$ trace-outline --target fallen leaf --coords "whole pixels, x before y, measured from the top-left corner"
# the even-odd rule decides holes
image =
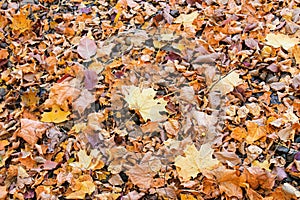
[[[81,148],[77,154],[78,160],[80,161],[76,162],[70,163],[70,166],[82,168],[88,169],[89,165],[90,166],[92,159],[92,157],[87,155],[87,154],[86,150],[82,150]]]
[[[199,13],[196,11],[193,12],[189,14],[182,14],[175,19],[174,23],[179,23],[185,25],[192,26],[193,21],[198,17]]]
[[[71,114],[69,111],[64,111],[57,105],[53,105],[52,110],[49,112],[45,112],[42,114],[40,115],[42,116],[41,121],[44,122],[49,122],[60,123],[65,121],[68,120],[67,116]]]
[[[232,91],[233,91],[234,87],[235,87],[243,83],[243,80],[239,78],[239,74],[236,72],[234,71],[230,73],[223,78],[220,79],[217,83],[212,85],[211,91],[219,91],[224,95]]]
[[[256,141],[267,135],[267,131],[265,127],[266,126],[260,126],[256,123],[255,122],[247,121],[246,124],[248,133],[246,137],[246,141],[248,144],[252,144]]]
[[[189,181],[191,177],[194,178],[200,173],[204,170],[210,170],[214,168],[220,162],[216,159],[212,159],[212,155],[214,151],[209,143],[206,143],[201,146],[199,152],[196,148],[194,144],[187,146],[185,150],[184,151],[185,155],[184,157],[180,155],[175,158],[175,165],[177,168],[178,173],[180,177],[183,181]]]
[[[79,44],[77,48],[77,51],[80,56],[84,59],[88,59],[92,57],[92,56],[96,54],[97,50],[97,46],[94,40],[89,39],[88,37],[83,37],[85,38],[81,39]]]
[[[15,31],[19,31],[21,33],[25,32],[26,30],[30,30],[31,28],[32,21],[26,18],[28,17],[23,13],[21,12],[20,14],[16,15],[13,16],[12,20],[12,24],[9,26]]]
[[[84,81],[85,87],[87,90],[91,90],[94,89],[95,85],[96,86],[98,82],[98,76],[96,72],[97,71],[91,70],[85,70],[84,73],[85,77]]]
[[[266,189],[271,190],[273,187],[275,183],[275,175],[273,175],[269,172],[259,167],[248,167],[246,168],[245,169],[245,173],[247,181],[251,187],[251,188],[255,190],[256,189],[259,187],[263,188],[261,189]]]
[[[88,108],[91,104],[91,103],[95,102],[96,99],[95,98],[93,94],[86,89],[83,89],[81,92],[80,97],[75,100],[72,105],[74,110],[78,111],[81,115],[84,112],[86,108]]]
[[[45,123],[40,122],[38,121],[27,119],[21,119],[21,130],[16,135],[22,138],[28,143],[31,145],[35,145],[40,137],[41,139],[44,133],[45,135],[46,130],[48,129],[48,125]]]
[[[265,42],[266,44],[271,46],[275,48],[284,47],[282,48],[288,51],[288,50],[293,47],[297,44],[298,44],[300,40],[299,39],[294,37],[290,37],[287,35],[283,34],[279,34],[269,33],[268,35],[267,33],[266,39],[267,41]]]
[[[234,196],[238,198],[238,199],[242,199],[243,195],[243,190],[242,192],[241,186],[244,186],[246,179],[245,175],[243,174],[239,176],[236,174],[239,173],[235,170],[226,169],[225,166],[220,166],[220,167],[214,170],[213,171],[214,174],[218,183],[219,183],[219,187],[221,192],[225,192],[229,197],[233,197]]]
[[[0,199],[4,199],[2,200],[6,199],[8,193],[7,188],[6,186],[0,186]]]
[[[68,83],[56,83],[51,87],[49,97],[45,102],[43,105],[48,108],[51,108],[54,104],[60,106],[60,108],[64,110],[68,110],[69,108],[69,104],[71,103],[79,96],[81,91],[78,89],[72,86]]]
[[[156,92],[153,88],[142,89],[138,87],[132,86],[126,86],[128,87],[123,86],[123,90],[125,94],[125,98],[124,98],[129,105],[129,108],[138,112],[142,117],[145,122],[149,119],[152,121],[159,121],[164,119],[166,118],[159,113],[161,112],[166,112],[165,106],[167,105],[167,101],[163,99],[154,99]]]
[[[9,55],[8,51],[5,49],[1,49],[0,52],[0,60],[4,59],[8,59],[7,58]]]
[[[77,188],[78,188],[78,190],[70,194],[65,197],[67,199],[85,199],[85,195],[88,194],[90,195],[95,191],[96,187],[93,181],[86,181],[80,182],[82,181],[77,180],[74,187]]]

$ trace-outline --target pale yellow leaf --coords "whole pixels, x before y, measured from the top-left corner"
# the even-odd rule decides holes
[[[149,119],[152,121],[159,121],[164,119],[164,116],[161,115],[160,112],[166,111],[165,106],[167,105],[167,101],[163,99],[154,99],[156,92],[153,88],[142,89],[138,87],[132,86],[128,86],[130,87],[123,87],[125,95],[125,98],[124,98],[129,105],[129,108],[138,112],[142,117],[145,122]]]
[[[299,39],[294,37],[290,37],[287,35],[283,34],[279,34],[269,33],[266,37],[266,44],[271,46],[275,48],[277,48],[281,47],[286,50],[288,50],[293,47],[297,44],[299,43]]]
[[[184,149],[185,157],[181,156],[177,156],[175,159],[175,166],[177,167],[178,173],[180,177],[183,181],[189,181],[191,177],[194,178],[200,173],[205,170],[210,170],[214,168],[220,162],[216,159],[212,159],[212,155],[214,151],[209,143],[206,143],[201,146],[199,152],[194,145],[194,144],[187,146],[185,150]]]
[[[180,23],[184,25],[188,25],[192,26],[193,21],[198,17],[199,13],[196,11],[194,12],[193,12],[189,14],[182,14],[178,16],[174,22],[175,23]]]
[[[234,71],[232,72],[220,80],[214,85],[212,86],[211,91],[219,91],[224,95],[232,91],[233,91],[234,87],[235,87],[243,83],[243,80],[239,78],[239,74],[236,72]]]

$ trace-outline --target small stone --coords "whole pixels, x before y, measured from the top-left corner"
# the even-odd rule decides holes
[[[279,154],[287,154],[289,152],[289,148],[288,148],[284,146],[279,146],[278,148],[277,146],[276,152]]]

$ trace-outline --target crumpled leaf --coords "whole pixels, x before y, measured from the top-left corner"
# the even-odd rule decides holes
[[[165,106],[167,105],[167,101],[163,99],[154,99],[156,92],[153,88],[142,89],[138,87],[133,86],[129,86],[127,87],[123,87],[123,90],[125,94],[125,98],[124,98],[129,105],[129,108],[136,111],[137,112],[141,115],[144,121],[146,121],[149,119],[152,121],[159,121],[164,119],[164,117],[159,113],[164,111],[166,112]]]
[[[36,144],[39,138],[42,138],[43,134],[45,134],[46,130],[48,129],[48,125],[45,123],[25,118],[20,120],[21,122],[21,130],[16,135],[22,138],[28,143],[31,145],[32,145]]]
[[[97,46],[94,40],[92,40],[87,37],[86,37],[82,39],[81,40],[77,48],[77,51],[80,56],[84,59],[88,59],[92,57],[92,56],[96,54],[97,48]]]
[[[237,72],[233,71],[220,80],[214,85],[212,85],[211,91],[219,91],[224,95],[232,91],[233,91],[234,87],[235,87],[243,83],[243,80],[239,78],[239,74]]]
[[[282,34],[278,34],[270,33],[266,36],[266,40],[268,40],[265,42],[266,44],[271,46],[275,48],[277,48],[281,47],[286,50],[288,50],[293,47],[300,42],[299,38],[291,37],[287,36],[289,35]]]
[[[44,122],[49,122],[60,123],[65,121],[68,120],[67,116],[71,114],[71,112],[69,111],[64,111],[57,105],[53,105],[52,110],[49,112],[45,112],[40,116],[42,116],[41,121]]]
[[[216,159],[212,159],[212,155],[214,151],[209,143],[206,143],[201,146],[199,152],[196,148],[194,144],[187,146],[185,150],[184,149],[185,157],[181,156],[181,155],[176,157],[175,160],[175,166],[177,167],[178,173],[180,177],[183,181],[188,181],[191,177],[194,178],[201,172],[205,170],[210,170],[214,168],[220,162]]]

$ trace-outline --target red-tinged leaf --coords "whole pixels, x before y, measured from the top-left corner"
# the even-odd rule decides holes
[[[92,57],[92,56],[96,54],[97,49],[97,45],[96,45],[95,41],[92,40],[86,37],[82,39],[81,40],[77,48],[77,51],[80,56],[84,59],[88,59]]]
[[[55,167],[59,164],[56,162],[54,162],[50,160],[46,160],[44,164],[43,165],[43,169],[46,170],[51,170],[55,168],[57,168]]]
[[[98,78],[97,73],[93,70],[85,70],[85,77],[84,81],[85,87],[87,90],[91,90],[96,86],[98,82]]]

